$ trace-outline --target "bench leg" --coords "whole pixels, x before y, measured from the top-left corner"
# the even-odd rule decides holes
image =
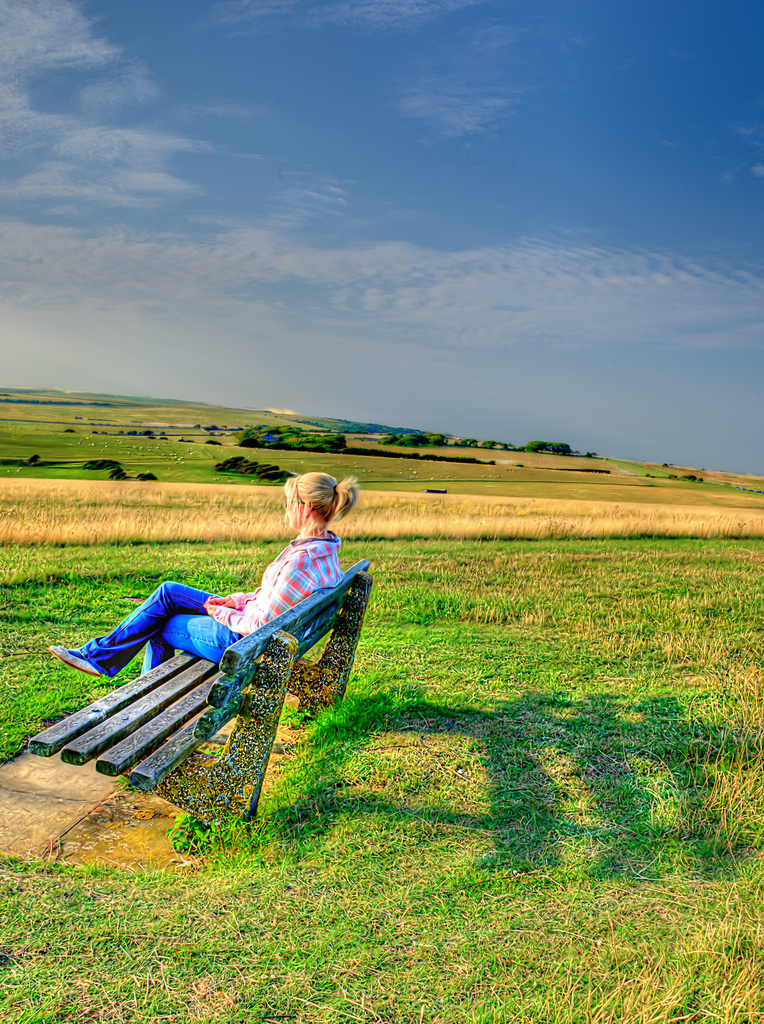
[[[234,730],[220,755],[210,755],[199,752],[193,754],[157,787],[156,793],[207,824],[233,813],[248,819],[255,815],[262,785],[294,663],[298,642],[290,635],[279,630],[271,639],[260,662],[256,685],[246,688]]]
[[[373,579],[368,573],[360,572],[349,591],[328,642],[318,662],[302,659],[295,664],[289,684],[289,692],[299,698],[301,706],[312,712],[336,704],[344,694],[352,666]]]

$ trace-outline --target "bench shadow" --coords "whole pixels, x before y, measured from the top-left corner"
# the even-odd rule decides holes
[[[657,877],[678,872],[707,877],[733,870],[737,859],[712,838],[718,824],[697,818],[703,797],[704,759],[725,757],[721,731],[689,718],[674,697],[651,697],[640,701],[611,692],[593,693],[573,700],[559,694],[528,691],[499,702],[489,711],[429,701],[421,690],[410,688],[403,694],[348,695],[340,707],[317,716],[275,786],[267,816],[277,824],[283,842],[297,853],[330,831],[339,819],[375,814],[392,822],[417,819],[484,832],[490,843],[490,853],[480,855],[478,867],[524,871],[562,869],[590,877]],[[362,756],[371,747],[377,752],[395,748],[406,755],[380,770]],[[279,795],[288,793],[294,798],[279,805]],[[460,787],[471,792],[471,799],[460,795]]]

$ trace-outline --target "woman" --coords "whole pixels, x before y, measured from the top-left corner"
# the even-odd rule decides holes
[[[288,479],[285,488],[286,519],[298,535],[265,570],[260,587],[252,593],[236,593],[226,597],[217,596],[174,582],[163,583],[150,597],[107,636],[95,638],[74,651],[58,646],[50,646],[51,653],[68,665],[91,675],[114,677],[146,645],[143,673],[169,659],[177,649],[219,663],[226,648],[296,604],[317,589],[333,587],[339,583],[342,573],[338,557],[341,541],[328,527],[329,521],[337,521],[350,511],[357,501],[358,485],[352,477],[339,482],[326,473],[308,473]]]

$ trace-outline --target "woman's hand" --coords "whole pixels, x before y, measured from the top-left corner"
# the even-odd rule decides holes
[[[232,597],[210,596],[204,604],[205,611],[210,615],[212,615],[211,608],[216,606],[221,607],[227,607],[236,608],[236,603]]]

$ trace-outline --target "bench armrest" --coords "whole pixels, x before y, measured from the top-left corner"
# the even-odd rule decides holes
[[[228,675],[236,674],[254,666],[273,634],[279,630],[289,633],[299,641],[307,641],[315,632],[314,619],[325,619],[320,613],[338,604],[350,588],[357,574],[369,568],[370,562],[362,559],[347,571],[338,585],[330,589],[323,589],[315,592],[287,611],[234,644],[226,650],[220,663],[220,670]]]

